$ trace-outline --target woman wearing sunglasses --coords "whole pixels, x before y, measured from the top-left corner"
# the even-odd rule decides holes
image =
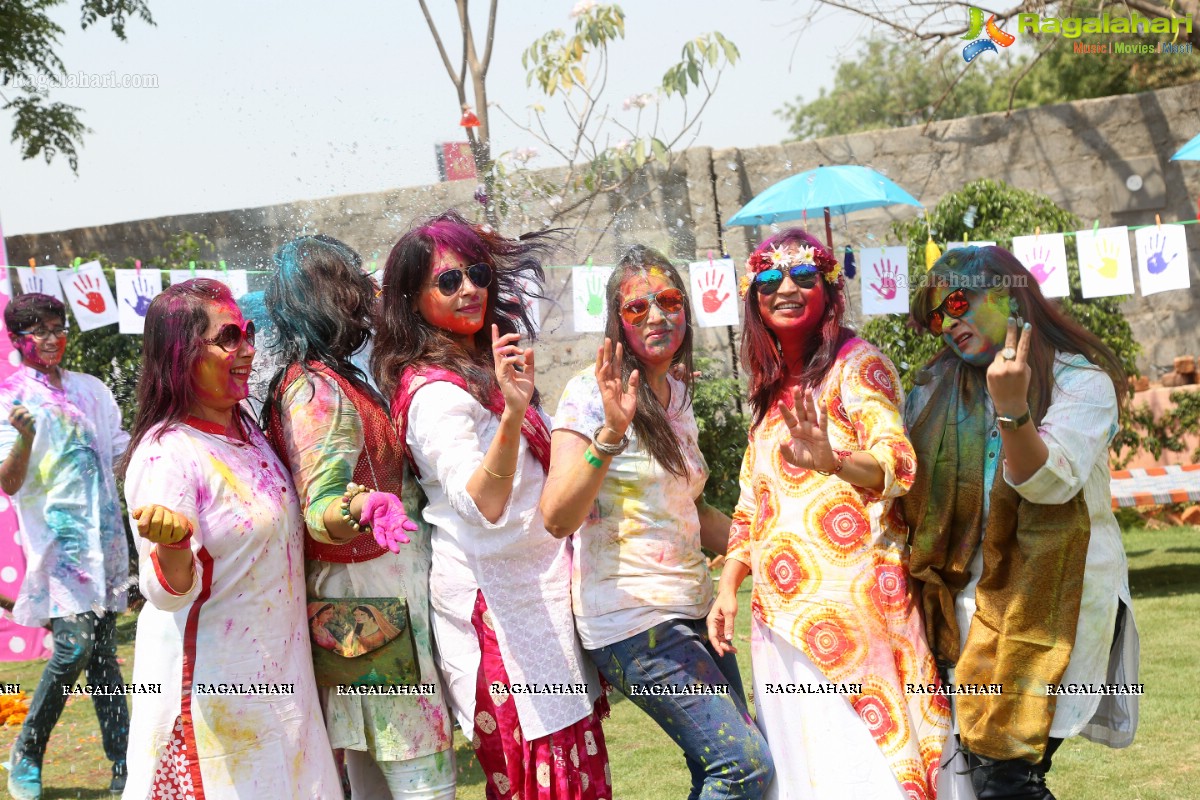
[[[386,598],[406,601],[422,684],[434,687],[428,695],[366,696],[345,694],[332,685],[322,689],[323,706],[332,747],[345,750],[350,784],[356,797],[434,800],[453,800],[456,788],[451,723],[433,661],[428,592],[430,548],[428,539],[416,533],[402,506],[400,450],[385,402],[352,361],[371,336],[377,288],[359,266],[358,254],[342,242],[323,236],[304,236],[281,246],[273,256],[277,268],[265,292],[265,305],[276,334],[275,350],[281,365],[271,381],[263,417],[268,436],[292,474],[304,509],[307,588],[309,601],[336,598],[346,612],[356,605],[350,598]],[[322,636],[313,640],[334,653],[350,653]]]
[[[843,322],[846,303],[840,265],[823,245],[802,230],[790,229],[767,240],[749,257],[745,291],[742,361],[750,376],[750,397],[754,418],[741,473],[741,495],[734,514],[727,559],[708,624],[710,640],[719,653],[732,652],[738,588],[748,573],[754,572],[751,649],[757,712],[776,763],[775,797],[791,800],[837,800],[862,797],[883,800],[933,796],[941,748],[949,723],[945,698],[908,688],[935,685],[937,678],[905,572],[905,529],[894,508],[895,498],[909,490],[916,466],[901,416],[902,397],[896,368],[876,347],[857,337]]]
[[[919,460],[916,480],[901,506],[912,532],[911,573],[920,583],[928,639],[953,684],[1002,685],[1001,694],[954,696],[956,742],[949,739],[946,749],[964,751],[943,768],[943,798],[1053,798],[1043,779],[1062,740],[1078,734],[1116,748],[1132,742],[1137,720],[1137,696],[1055,695],[1047,687],[1071,684],[1127,684],[1137,682],[1137,633],[1132,616],[1126,561],[1119,528],[1111,510],[1108,447],[1117,430],[1127,381],[1118,358],[1097,338],[1051,305],[1014,255],[996,246],[950,250],[938,261],[912,299],[912,319],[943,340],[945,347],[919,375],[906,414]]]
[[[541,502],[547,529],[556,537],[574,536],[573,595],[576,628],[586,650],[605,678],[651,716],[682,747],[692,780],[690,798],[761,798],[772,774],[770,753],[748,712],[735,656],[717,654],[706,642],[703,625],[714,595],[702,546],[724,554],[731,520],[703,501],[707,467],[698,445],[698,427],[691,407],[692,334],[681,277],[668,260],[655,250],[637,244],[625,253],[608,281],[606,338],[598,350],[595,366],[576,375],[565,387],[555,415],[550,475]],[[669,373],[678,364],[679,380]],[[675,693],[690,687],[697,693]]]
[[[161,694],[134,694],[128,756],[127,797],[340,797],[341,787],[317,700],[303,591],[303,521],[291,478],[243,407],[254,350],[254,324],[245,321],[225,284],[197,278],[170,287],[154,299],[147,311],[137,411],[126,468],[125,496],[139,537],[140,589],[149,602],[140,613],[135,647],[134,682],[161,686]]]
[[[423,529],[432,539],[431,602],[439,665],[453,710],[482,767],[489,797],[535,800],[596,800],[612,797],[607,756],[599,719],[606,708],[595,673],[579,647],[570,610],[570,549],[546,535],[538,504],[550,458],[549,429],[536,392],[534,350],[520,346],[521,330],[532,331],[522,278],[540,283],[544,275],[538,259],[549,248],[545,235],[532,234],[512,241],[447,211],[402,236],[387,257],[372,365],[380,387],[392,398],[392,411],[406,459],[405,506],[422,510]]]

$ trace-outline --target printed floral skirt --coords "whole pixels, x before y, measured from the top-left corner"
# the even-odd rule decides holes
[[[480,643],[481,659],[476,688],[475,738],[472,745],[487,779],[487,797],[502,800],[612,800],[611,773],[600,720],[607,712],[607,698],[600,696],[592,714],[568,727],[532,741],[524,741],[515,704],[507,695],[492,695],[490,688],[493,683],[510,683],[494,630],[490,626],[490,613],[485,620],[487,606],[480,590],[471,619]]]

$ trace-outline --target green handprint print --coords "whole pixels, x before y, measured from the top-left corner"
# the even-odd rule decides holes
[[[588,297],[586,308],[588,315],[594,317],[599,316],[603,313],[604,307],[604,288],[605,280],[603,275],[597,271],[590,271],[586,286]]]

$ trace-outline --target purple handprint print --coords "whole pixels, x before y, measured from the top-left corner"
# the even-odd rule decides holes
[[[1159,274],[1165,271],[1173,260],[1179,256],[1178,252],[1171,253],[1170,258],[1164,258],[1164,252],[1168,244],[1166,237],[1157,233],[1152,240],[1148,242],[1147,251],[1147,269],[1150,274]]]
[[[1049,278],[1052,273],[1057,269],[1057,265],[1051,265],[1047,270],[1047,263],[1051,257],[1051,253],[1048,249],[1041,247],[1037,247],[1029,253],[1028,260],[1029,264],[1028,269],[1039,285],[1043,285]]]
[[[140,317],[145,317],[152,299],[153,295],[149,282],[144,277],[138,277],[137,281],[133,284],[133,288],[136,295],[136,304],[130,302],[129,298],[125,298],[126,304]]]
[[[899,271],[899,266],[892,263],[889,259],[885,258],[883,261],[874,265],[874,272],[879,280],[878,284],[869,284],[882,300],[892,300],[897,294]]]
[[[25,283],[24,291],[28,293],[46,294],[46,285],[43,278],[35,274],[30,274]]]

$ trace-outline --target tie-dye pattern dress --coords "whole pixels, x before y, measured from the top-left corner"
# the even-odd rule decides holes
[[[905,566],[906,530],[892,501],[908,489],[915,474],[915,460],[901,418],[902,392],[895,368],[874,346],[856,337],[844,344],[819,391],[819,413],[826,414],[833,449],[870,452],[885,473],[884,489],[876,494],[838,478],[794,467],[783,460],[780,448],[791,436],[777,407],[751,433],[740,476],[741,494],[733,519],[728,556],[752,567],[752,660],[757,711],[777,766],[775,797],[792,799],[905,798],[912,800],[935,797],[939,759],[948,724],[948,705],[942,696],[921,691],[936,683],[936,671],[909,585]]]
[[[184,515],[193,525],[192,551],[195,576],[192,586],[180,594],[165,583],[150,541],[139,537],[140,587],[148,602],[139,615],[133,682],[161,686],[161,694],[134,695],[128,757],[129,773],[125,799],[338,798],[343,794],[317,699],[306,617],[301,513],[291,479],[255,424],[243,416],[246,442],[181,424],[162,432],[152,428],[133,452],[125,483],[129,509],[156,503]]]

